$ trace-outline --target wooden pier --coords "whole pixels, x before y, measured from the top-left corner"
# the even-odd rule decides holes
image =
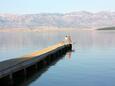
[[[6,82],[7,80],[9,84],[12,84],[14,81],[16,76],[17,77],[22,78],[26,76],[28,74],[30,73],[28,72],[34,71],[36,69],[40,69],[42,66],[47,65],[59,56],[66,53],[67,51],[72,49],[72,44],[65,44],[64,42],[60,42],[52,46],[50,46],[41,50],[37,51],[27,55],[25,55],[19,58],[7,60],[2,62],[0,62],[0,83],[3,83],[4,81]]]

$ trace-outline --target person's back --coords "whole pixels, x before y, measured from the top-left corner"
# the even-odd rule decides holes
[[[68,42],[68,38],[69,37],[65,36],[64,43],[67,44]]]
[[[65,36],[65,38],[64,43],[67,44],[71,44],[72,43],[71,36]]]

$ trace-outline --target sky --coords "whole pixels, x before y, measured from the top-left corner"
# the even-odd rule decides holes
[[[0,0],[0,13],[7,13],[22,14],[26,14],[30,13],[28,14],[39,13],[66,13],[68,12],[83,11],[95,12],[102,11],[114,11],[115,9],[115,0]]]

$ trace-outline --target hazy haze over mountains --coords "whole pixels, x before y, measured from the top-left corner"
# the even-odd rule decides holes
[[[115,12],[103,12],[105,11],[101,12],[93,13],[84,11],[81,11],[77,12],[72,12],[63,14],[55,13],[49,13],[33,14],[25,14],[21,15],[5,14],[0,14],[0,28],[22,28],[20,27],[24,28],[27,27],[31,28],[36,27],[40,27],[44,26],[51,27],[49,26],[53,27],[70,28],[93,28],[97,27],[95,28],[110,26],[115,26]]]

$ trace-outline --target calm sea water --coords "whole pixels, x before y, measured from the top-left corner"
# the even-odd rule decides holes
[[[55,64],[49,67],[40,74],[37,74],[32,78],[28,81],[26,81],[21,85],[24,86],[115,86],[115,31],[73,31],[69,32],[47,32],[42,33],[36,32],[16,32],[18,33],[12,32],[0,32],[0,61],[3,61],[7,59],[15,58],[19,58],[19,57],[37,50],[39,50],[43,48],[56,43],[59,41],[63,40],[65,35],[69,33],[72,37],[73,41],[73,48],[74,52],[70,52],[68,53],[60,60]]]

